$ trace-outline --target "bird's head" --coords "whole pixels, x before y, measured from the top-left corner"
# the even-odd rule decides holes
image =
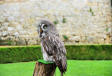
[[[56,29],[53,23],[49,21],[45,20],[43,20],[39,23],[38,28],[39,37],[42,38],[46,36],[52,32],[56,31]]]

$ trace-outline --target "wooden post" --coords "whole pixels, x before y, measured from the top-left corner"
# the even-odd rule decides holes
[[[54,75],[56,69],[56,67],[55,63],[51,62],[47,62],[43,60],[38,60],[38,62],[36,62],[34,71],[33,76],[54,76]]]

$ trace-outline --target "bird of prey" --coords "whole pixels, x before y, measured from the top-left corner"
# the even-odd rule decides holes
[[[45,61],[50,61],[54,62],[59,69],[61,73],[61,76],[63,76],[63,73],[65,73],[67,69],[67,63],[66,54],[66,50],[64,46],[64,44],[59,37],[58,31],[57,30],[54,24],[51,22],[47,20],[43,20],[39,23],[38,27],[39,39],[40,37],[42,49],[43,57]]]

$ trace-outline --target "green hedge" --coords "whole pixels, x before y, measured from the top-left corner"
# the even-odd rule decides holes
[[[67,58],[69,59],[84,60],[112,60],[112,45],[75,45],[67,46],[69,45],[66,46],[67,52]]]
[[[112,58],[112,45],[66,45],[67,53],[67,59],[83,60],[105,60],[105,59],[107,60],[111,60]],[[13,46],[9,47],[0,47],[0,63],[6,63],[19,62],[34,61],[39,60],[37,59],[42,59],[41,47],[39,46],[18,46],[14,47],[16,46]]]
[[[40,46],[25,46],[21,47],[17,46],[19,47],[4,47],[0,48],[0,63],[6,63],[19,62],[33,61],[36,61],[38,59],[42,59],[42,55],[40,50],[41,50]]]

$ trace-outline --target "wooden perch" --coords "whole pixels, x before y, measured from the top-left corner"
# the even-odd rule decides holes
[[[51,62],[49,62],[42,60],[38,60],[38,62],[36,62],[34,71],[33,76],[54,76],[54,75],[56,69],[56,67],[55,63]]]

